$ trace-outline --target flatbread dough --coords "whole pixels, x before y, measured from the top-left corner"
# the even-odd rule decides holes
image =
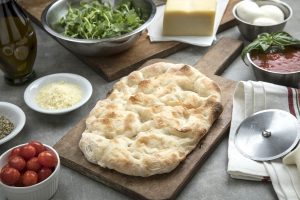
[[[218,117],[222,111],[220,89],[217,84],[194,68],[188,65],[160,62],[148,66],[138,71],[133,72],[115,84],[111,93],[106,99],[98,101],[96,105],[90,113],[86,121],[86,129],[83,133],[80,141],[79,146],[88,161],[110,169],[129,175],[146,177],[156,174],[167,173],[174,169],[197,145],[199,141],[208,131],[213,123]]]

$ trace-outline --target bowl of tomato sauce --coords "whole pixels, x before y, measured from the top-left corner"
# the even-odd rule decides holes
[[[276,84],[287,86],[289,87],[300,88],[300,47],[295,45],[296,46],[287,46],[284,50],[269,52],[252,51],[249,53],[247,53],[247,58],[250,63],[252,67],[257,80],[269,82]]]
[[[58,153],[52,147],[37,141],[31,141],[31,142],[13,147],[1,155],[0,160],[0,188],[7,199],[12,200],[48,200],[54,195],[58,187],[60,171],[60,161]]]

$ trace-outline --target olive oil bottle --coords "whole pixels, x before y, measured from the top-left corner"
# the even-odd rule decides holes
[[[4,73],[5,80],[9,83],[14,84],[21,84],[31,79],[34,75],[33,69],[33,65],[35,60],[37,49],[37,44],[36,35],[32,26],[28,18],[25,14],[21,7],[13,0],[0,0],[0,68]]]

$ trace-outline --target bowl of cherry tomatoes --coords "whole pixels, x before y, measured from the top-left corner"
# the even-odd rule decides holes
[[[20,145],[10,149],[1,155],[0,160],[0,187],[8,199],[15,200],[48,200],[54,195],[58,187],[60,168],[60,161],[58,153],[50,146],[37,141],[32,141],[28,143]]]

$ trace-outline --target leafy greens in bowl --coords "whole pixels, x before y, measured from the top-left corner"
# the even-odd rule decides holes
[[[79,6],[74,8],[70,5],[69,6],[68,13],[63,17],[62,17],[58,23],[58,25],[62,26],[64,30],[63,34],[70,37],[82,39],[98,39],[109,38],[123,35],[132,31],[142,25],[145,21],[141,16],[140,9],[135,9],[131,0],[124,1],[115,7],[113,7],[108,3],[103,3],[97,0],[95,0],[89,3],[82,1]]]
[[[77,54],[88,56],[106,56],[118,53],[130,48],[152,21],[156,12],[156,7],[152,0],[68,0],[56,0],[46,7],[42,14],[42,24],[45,30],[67,48]]]

